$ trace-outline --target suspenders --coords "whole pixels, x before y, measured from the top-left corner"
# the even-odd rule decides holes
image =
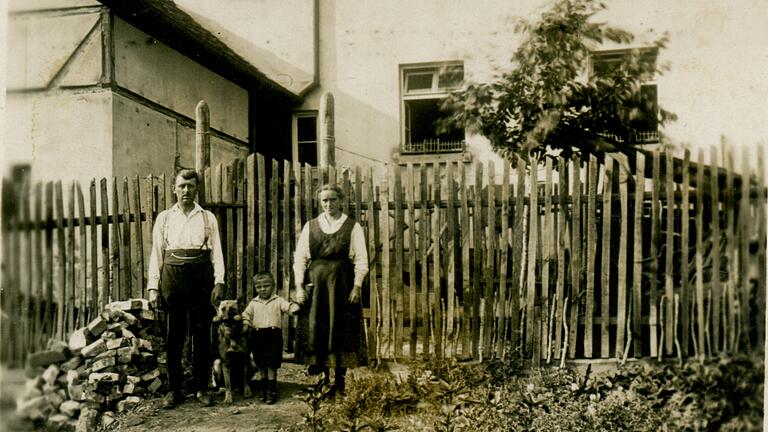
[[[200,247],[201,250],[206,246],[211,234],[211,228],[209,222],[208,212],[203,209],[202,213],[204,225],[204,238],[203,242]],[[166,213],[163,223],[162,235],[163,243],[162,250],[165,251],[168,245],[167,235],[168,219],[168,213]]]

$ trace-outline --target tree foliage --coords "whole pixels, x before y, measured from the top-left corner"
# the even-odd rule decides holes
[[[662,73],[662,69],[655,60],[655,53],[664,48],[667,40],[665,35],[645,50],[633,49],[606,72],[598,75],[589,73],[589,61],[593,51],[607,41],[625,46],[633,42],[635,36],[628,31],[593,20],[595,14],[607,8],[603,3],[592,0],[557,0],[535,23],[519,19],[514,30],[523,35],[522,42],[512,56],[512,69],[499,72],[494,80],[488,83],[469,82],[443,102],[443,109],[450,113],[438,126],[460,125],[489,139],[495,151],[503,156],[515,153],[523,156],[559,153],[567,158],[574,152],[597,152],[609,149],[623,151],[630,145],[615,137],[627,137],[639,122],[661,124],[674,119],[674,115],[655,106],[655,99],[641,91],[642,83]]]

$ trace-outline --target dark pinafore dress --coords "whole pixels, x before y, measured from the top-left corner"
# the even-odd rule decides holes
[[[330,234],[323,232],[316,218],[309,222],[309,245],[311,260],[308,266],[308,282],[314,285],[307,289],[307,300],[298,317],[296,360],[305,364],[326,367],[356,367],[365,363],[366,359],[364,341],[361,303],[350,304],[348,298],[354,284],[354,265],[349,258],[351,235],[355,222],[352,218],[347,218],[338,231]]]

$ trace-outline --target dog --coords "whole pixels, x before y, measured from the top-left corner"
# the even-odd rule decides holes
[[[223,381],[225,388],[225,396],[224,403],[229,404],[233,402],[234,392],[243,397],[246,381],[253,396],[255,392],[254,383],[250,380],[256,368],[251,364],[248,343],[248,330],[241,317],[239,303],[235,300],[224,300],[219,303],[216,316],[212,319],[214,323],[218,323],[218,350],[219,358],[214,363],[213,368],[214,382],[218,385]]]

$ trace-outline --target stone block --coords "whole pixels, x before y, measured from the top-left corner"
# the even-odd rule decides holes
[[[140,377],[133,375],[129,375],[127,376],[126,377],[126,382],[129,383],[134,384],[138,384],[142,381]]]
[[[152,382],[147,388],[151,393],[155,393],[159,390],[162,385],[162,380],[158,377],[159,378],[155,378]]]
[[[91,321],[87,326],[89,334],[94,337],[98,337],[107,330],[107,321],[101,316]]]
[[[81,404],[79,402],[72,400],[67,400],[62,403],[59,407],[59,411],[63,414],[69,417],[75,417],[78,412],[79,412],[81,408]]]
[[[154,321],[156,318],[155,312],[151,310],[146,309],[142,309],[139,313],[139,318],[146,321]]]
[[[101,424],[103,428],[109,428],[116,420],[114,412],[110,411],[107,411],[102,414],[101,420]]]
[[[49,403],[46,398],[47,397],[41,395],[33,398],[21,401],[17,405],[16,412],[21,417],[35,419],[42,418],[44,409]]]
[[[90,334],[87,327],[83,327],[74,331],[69,338],[68,345],[68,349],[73,353],[78,353],[86,346],[90,343],[89,338]]]
[[[59,366],[55,364],[50,364],[46,369],[42,376],[45,382],[50,385],[54,385],[59,374],[61,370],[60,370]]]
[[[47,421],[49,425],[53,426],[57,430],[63,427],[70,419],[67,415],[63,414],[55,414],[49,417]]]
[[[111,350],[120,348],[130,344],[129,340],[121,337],[110,340],[107,341],[106,344],[108,350]]]
[[[78,383],[78,382],[80,378],[80,372],[77,370],[71,370],[66,373],[66,381],[68,386],[71,385]]]
[[[101,338],[107,341],[110,340],[115,339],[118,337],[116,332],[112,331],[105,331],[101,336]]]
[[[113,403],[116,401],[120,400],[123,396],[123,394],[121,388],[116,386],[115,388],[114,386],[106,397],[107,404],[108,403]]]
[[[122,393],[128,395],[132,395],[136,393],[137,386],[133,383],[127,383],[123,386]]]
[[[167,356],[165,352],[164,352],[157,355],[157,359],[156,360],[158,364],[162,364],[165,365],[167,362]]]
[[[95,372],[101,371],[109,367],[117,364],[115,356],[101,358],[95,361],[92,365],[91,370]]]
[[[70,399],[74,401],[83,401],[85,395],[84,384],[74,384],[68,386],[67,389]]]
[[[106,373],[94,372],[89,375],[88,380],[89,384],[101,382],[106,382],[115,383],[120,380],[120,375],[116,373],[112,373],[108,372]]]
[[[40,351],[29,355],[27,360],[28,365],[32,368],[46,367],[50,365],[55,363],[59,363],[64,361],[68,358],[63,352],[51,350],[44,351]]]
[[[133,408],[137,406],[143,399],[139,397],[135,396],[130,396],[118,402],[116,407],[118,412],[124,412]]]
[[[135,334],[133,332],[126,328],[127,329],[122,329],[121,333],[121,337],[130,341],[133,342],[136,338]]]
[[[146,373],[141,376],[142,381],[149,381],[153,380],[161,375],[161,373],[159,369],[155,369]]]
[[[48,350],[58,352],[64,354],[67,358],[70,355],[67,343],[56,339],[51,339],[48,341],[47,348]]]
[[[75,428],[75,432],[91,432],[96,430],[98,424],[99,414],[97,410],[89,407],[82,410],[79,418]]]
[[[63,403],[65,399],[60,395],[56,392],[45,393],[45,396],[46,400],[57,410],[58,410],[59,406]]]
[[[131,326],[135,326],[138,322],[138,318],[133,314],[128,312],[124,312],[123,315],[123,321]]]
[[[77,368],[82,363],[83,359],[80,355],[76,355],[60,365],[61,371],[64,372],[68,372]]]
[[[149,351],[153,351],[153,345],[151,341],[147,339],[138,339],[138,346],[140,350]]]
[[[81,354],[86,358],[95,356],[102,353],[107,350],[106,345],[106,341],[100,338],[88,345],[81,350]]]

